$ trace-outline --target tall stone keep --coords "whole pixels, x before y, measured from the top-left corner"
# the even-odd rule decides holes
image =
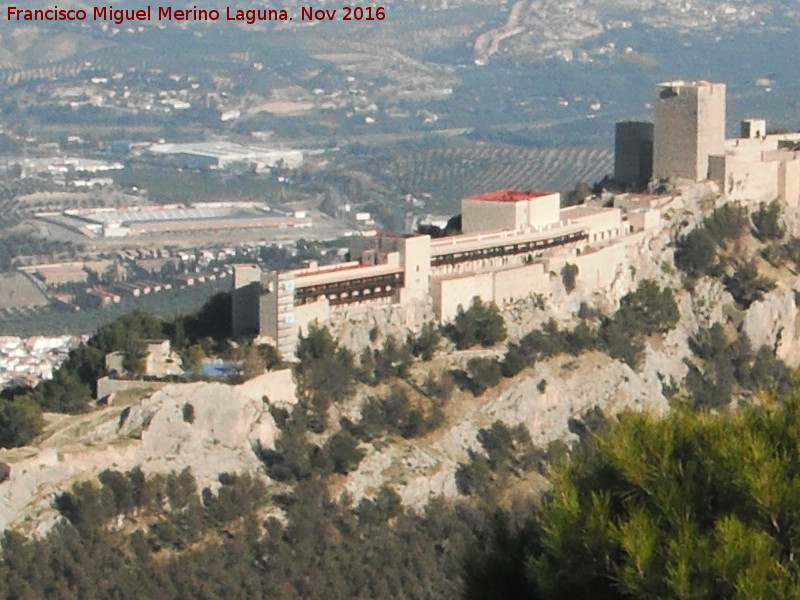
[[[642,188],[646,187],[653,174],[653,124],[648,122],[637,122],[628,121],[617,123],[615,135],[615,155],[614,178],[618,184],[631,188]]]
[[[656,85],[654,132],[654,177],[661,179],[678,178],[700,181],[708,179],[709,155],[724,154],[726,110],[726,88],[724,84],[705,81],[672,81]]]

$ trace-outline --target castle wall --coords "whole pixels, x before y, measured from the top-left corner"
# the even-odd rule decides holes
[[[493,272],[493,301],[501,308],[506,304],[525,298],[537,293],[545,293],[550,285],[550,276],[543,263],[536,263],[529,265]]]
[[[729,152],[723,155],[709,157],[710,173],[710,178],[718,184],[721,190],[729,200],[740,201],[758,201],[765,200],[770,201],[778,197],[778,175],[779,163],[775,161],[763,162],[761,152],[741,151]]]
[[[797,207],[800,202],[800,158],[794,156],[792,160],[779,162],[778,177],[778,199],[790,207]]]
[[[489,302],[494,299],[493,278],[491,273],[481,273],[479,274],[471,274],[460,277],[453,277],[431,281],[431,294],[433,301],[434,312],[440,323],[444,323],[453,319],[457,314],[459,306],[468,309],[474,297],[478,297],[485,302]]]
[[[582,285],[584,289],[602,289],[611,285],[617,276],[619,269],[627,260],[626,249],[622,243],[610,245],[602,249],[583,254],[567,261],[577,265],[579,270],[577,279],[578,285]],[[551,265],[551,269],[555,270],[555,265]]]

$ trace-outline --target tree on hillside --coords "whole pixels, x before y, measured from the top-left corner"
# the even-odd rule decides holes
[[[761,203],[759,209],[752,216],[754,230],[753,234],[762,242],[775,239],[775,240],[783,238],[786,232],[786,228],[782,220],[783,212],[781,204],[776,200],[768,204]]]
[[[703,226],[711,235],[714,240],[720,245],[724,246],[726,241],[736,239],[748,231],[749,225],[748,210],[738,202],[724,204],[703,220]]]
[[[691,277],[698,277],[704,274],[710,274],[716,263],[717,251],[717,245],[713,237],[706,229],[701,227],[693,230],[688,234],[679,238],[676,244],[675,261],[676,266]]]
[[[305,336],[300,336],[296,353],[299,362],[295,367],[298,383],[298,389],[302,398],[308,401],[312,411],[309,421],[309,428],[320,433],[326,426],[326,413],[331,403],[338,403],[350,397],[354,389],[357,371],[352,353],[344,347],[339,347],[328,329],[312,325]]]
[[[636,291],[627,294],[620,300],[620,307],[614,318],[624,327],[629,328],[630,333],[634,335],[640,334],[649,335],[655,333],[665,333],[674,328],[680,317],[679,311],[671,288],[660,289],[656,282],[649,280],[643,280]]]
[[[800,403],[795,395],[781,409],[745,409],[727,418],[679,409],[662,418],[645,414],[628,414],[602,432],[557,473],[545,506],[512,534],[501,526],[492,542],[470,559],[467,571],[467,599],[487,598],[483,593],[494,581],[500,590],[513,580],[518,586],[508,598],[598,598],[607,600],[681,598],[720,600],[794,598],[800,593],[800,565],[795,558],[800,547],[800,496],[795,491],[800,483]]]
[[[576,286],[576,279],[579,272],[577,265],[566,263],[561,270],[562,281],[565,289],[568,294],[574,290]]]
[[[772,290],[775,286],[774,282],[766,278],[759,276],[757,267],[754,261],[750,261],[740,265],[732,275],[728,275],[723,278],[723,283],[727,291],[731,294],[738,305],[745,309],[749,308],[754,302],[763,300],[764,294]]]
[[[9,400],[0,400],[0,447],[9,448],[26,445],[40,432],[43,423],[41,409],[29,396],[22,396]]]
[[[446,335],[455,343],[458,349],[465,349],[477,345],[489,347],[507,338],[507,333],[504,320],[497,307],[494,303],[484,303],[476,295],[467,311],[459,306],[458,312],[453,322],[447,325],[444,330]]]

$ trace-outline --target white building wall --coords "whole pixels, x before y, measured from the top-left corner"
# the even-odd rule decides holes
[[[711,179],[719,185],[722,192],[729,200],[740,201],[770,201],[778,197],[778,173],[779,163],[775,161],[763,162],[761,152],[739,151],[726,153],[720,156],[712,156],[709,161]]]
[[[501,202],[483,201],[476,199],[463,199],[462,204],[462,230],[464,234],[502,230],[517,230],[517,202]]]
[[[542,262],[505,270],[493,272],[493,300],[500,307],[512,302],[529,297],[534,294],[547,292],[550,282],[550,276]]]
[[[466,275],[462,277],[435,280],[431,281],[431,295],[433,299],[434,312],[441,323],[449,322],[457,315],[459,306],[467,310],[476,296],[486,303],[494,300],[493,277],[491,273],[483,273]]]

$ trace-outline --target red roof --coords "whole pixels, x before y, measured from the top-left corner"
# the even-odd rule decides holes
[[[526,201],[531,199],[550,195],[555,192],[542,192],[511,190],[500,190],[496,191],[472,196],[468,199],[491,202],[517,202]]]

